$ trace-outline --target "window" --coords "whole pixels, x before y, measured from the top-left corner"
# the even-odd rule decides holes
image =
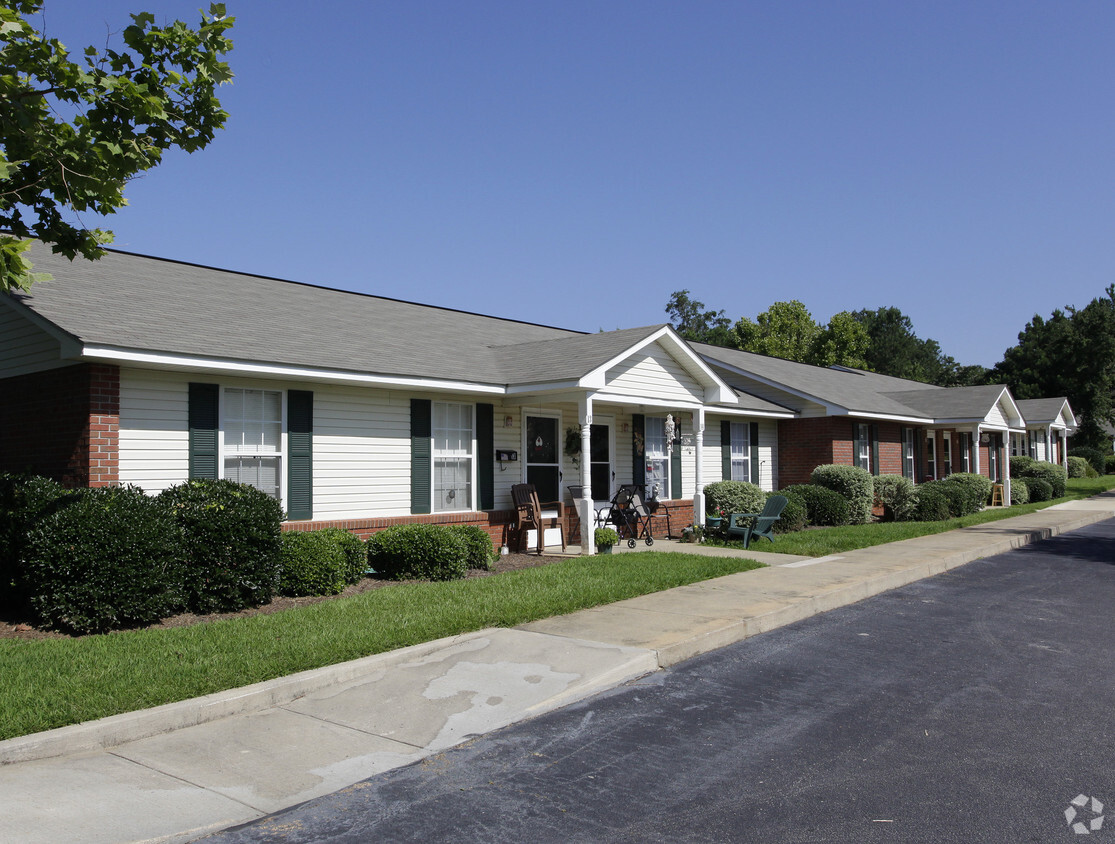
[[[473,510],[472,490],[473,486],[473,409],[471,405],[454,403],[434,402],[432,406],[433,478],[434,512]]]
[[[961,433],[961,452],[963,471],[968,474],[971,470],[971,455],[970,434],[966,433]]]
[[[282,425],[283,394],[279,391],[272,391],[226,388],[224,392],[224,424],[223,428],[224,478],[250,485],[281,501]]]
[[[750,423],[743,423],[731,422],[730,427],[731,473],[731,480],[751,482],[750,437]]]
[[[952,472],[952,462],[951,433],[946,432],[942,440],[941,459],[942,459],[943,471],[942,477],[948,477]]]
[[[915,479],[914,432],[914,428],[902,428],[902,454],[903,476],[911,480]]]
[[[671,492],[669,470],[670,472],[670,457],[667,447],[665,431],[665,419],[660,417],[646,417],[645,422],[645,430],[644,434],[646,467],[645,480],[646,495],[654,498],[656,490],[658,498],[668,498]]]
[[[937,478],[936,433],[932,431],[927,432],[926,443],[926,451],[927,471],[929,479],[933,479]]]
[[[871,455],[870,426],[865,423],[855,423],[856,440],[854,446],[854,453],[855,465],[868,471],[871,471]]]

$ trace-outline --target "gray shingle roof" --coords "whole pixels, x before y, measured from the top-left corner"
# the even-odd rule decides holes
[[[978,420],[986,417],[1006,388],[1002,385],[984,385],[895,392],[885,394],[890,398],[936,419],[967,419]]]
[[[96,261],[68,261],[36,244],[31,257],[37,271],[52,272],[55,280],[34,284],[29,294],[14,297],[66,332],[87,344],[228,360],[260,362],[365,373],[434,378],[496,384],[507,384],[509,361],[518,368],[545,367],[547,360],[535,360],[529,347],[514,358],[492,347],[559,339],[597,337],[578,332],[360,294],[116,252]]]
[[[1060,414],[1067,401],[1066,397],[1047,398],[1022,400],[1015,401],[1028,424],[1048,424],[1059,420]]]

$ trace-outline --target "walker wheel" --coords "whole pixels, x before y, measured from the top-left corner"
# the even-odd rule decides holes
[[[634,549],[636,546],[636,541],[634,538],[630,538],[627,543],[629,548]]]
[[[652,537],[648,537],[644,540],[647,546],[652,546],[654,541]]]

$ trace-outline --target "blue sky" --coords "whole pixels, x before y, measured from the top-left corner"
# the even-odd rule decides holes
[[[733,318],[753,317],[776,300],[801,299],[820,323],[838,311],[896,305],[960,363],[995,364],[1031,316],[1099,297],[1115,275],[1115,3],[1083,0],[988,2],[707,2],[537,0],[501,2],[231,0],[234,84],[221,90],[229,125],[206,151],[171,156],[128,190],[131,206],[107,221],[84,220],[115,229],[119,249],[587,331],[665,323],[665,303],[679,289]],[[127,24],[129,12],[149,10],[160,20],[197,20],[198,0],[45,0],[47,28],[75,52]]]

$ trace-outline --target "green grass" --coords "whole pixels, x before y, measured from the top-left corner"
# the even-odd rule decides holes
[[[1088,497],[1115,488],[1115,476],[1109,475],[1091,479],[1069,479],[1066,495],[1053,501],[1041,502],[1002,508],[988,509],[966,517],[935,522],[890,522],[816,529],[778,535],[774,544],[763,541],[752,545],[753,550],[817,557],[951,530],[1017,516],[1043,509],[1057,503]]]
[[[711,557],[652,551],[573,559],[491,577],[439,583],[402,584],[287,611],[179,628],[132,631],[70,639],[0,641],[0,739],[21,735],[215,692],[482,628],[510,626],[759,567],[757,562],[741,558]]]

